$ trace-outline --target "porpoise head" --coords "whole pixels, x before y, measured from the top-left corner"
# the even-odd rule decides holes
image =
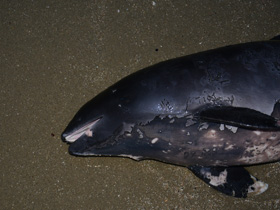
[[[126,119],[130,115],[125,113],[125,111],[119,107],[119,101],[114,94],[114,91],[108,89],[97,96],[83,106],[76,114],[66,128],[62,134],[62,139],[70,144],[69,150],[70,154],[82,156],[89,155],[111,155],[111,152],[107,154],[103,152],[97,153],[95,154],[92,150],[93,147],[105,149],[106,146],[112,145],[115,138],[118,133],[120,133],[123,128],[122,120]]]
[[[117,156],[128,157],[136,160],[149,159],[147,158],[154,159],[155,152],[162,150],[163,145],[159,145],[159,148],[155,148],[143,139],[139,139],[140,134],[130,134],[133,128],[136,124],[140,124],[144,121],[143,117],[141,122],[132,119],[141,119],[141,117],[137,118],[137,113],[134,115],[129,114],[131,110],[121,109],[117,104],[115,105],[112,97],[108,104],[101,104],[104,106],[99,106],[99,102],[100,96],[97,96],[82,107],[77,113],[66,128],[62,134],[62,139],[66,142],[70,144],[69,149],[70,154],[78,156]]]
[[[135,143],[131,138],[127,138],[123,139],[122,136],[129,133],[135,124],[145,124],[151,120],[160,113],[166,112],[167,111],[158,105],[162,97],[159,93],[157,98],[148,92],[150,91],[146,89],[151,87],[153,85],[147,85],[147,78],[144,83],[141,79],[141,74],[136,73],[131,75],[105,90],[95,97],[81,108],[73,118],[62,134],[61,138],[70,144],[69,153],[73,155],[84,156],[136,156],[140,155],[139,150],[140,145]],[[142,147],[145,147],[145,143],[143,143]]]

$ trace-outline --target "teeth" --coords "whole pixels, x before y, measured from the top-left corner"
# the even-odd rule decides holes
[[[84,134],[88,135],[88,136],[92,136],[92,131],[91,132],[92,127],[101,119],[98,119],[88,124],[77,130],[73,133],[69,135],[65,138],[66,141],[71,143],[76,141],[78,139]],[[90,133],[91,135],[89,135]]]

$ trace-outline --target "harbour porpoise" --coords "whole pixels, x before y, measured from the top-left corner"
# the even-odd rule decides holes
[[[249,194],[258,194],[264,192],[269,186],[252,175],[243,167],[258,164],[273,162],[280,160],[280,37],[278,36],[270,40],[237,44],[168,60],[140,70],[122,79],[96,96],[81,108],[70,122],[62,134],[62,139],[69,144],[69,153],[78,156],[116,156],[127,157],[137,160],[150,159],[186,167],[205,182],[214,188],[225,194],[237,197],[245,197]]]

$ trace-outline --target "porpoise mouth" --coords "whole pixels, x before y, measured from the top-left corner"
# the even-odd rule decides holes
[[[78,139],[83,135],[85,134],[86,135],[90,137],[93,135],[92,130],[92,129],[94,126],[101,118],[97,119],[93,121],[88,123],[72,133],[66,136],[63,136],[65,141],[71,143],[75,142]]]

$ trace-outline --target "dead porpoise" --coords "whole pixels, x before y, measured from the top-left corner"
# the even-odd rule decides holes
[[[273,162],[280,160],[280,36],[271,40],[233,45],[194,54],[162,62],[136,72],[124,78],[99,94],[81,108],[74,117],[62,134],[62,139],[70,144],[69,149],[70,154],[78,156],[116,156],[127,157],[137,160],[151,159],[187,167],[197,176],[214,188],[228,195],[239,197],[246,197],[248,193],[258,194],[266,190],[268,185],[249,174],[243,167],[257,164]]]

